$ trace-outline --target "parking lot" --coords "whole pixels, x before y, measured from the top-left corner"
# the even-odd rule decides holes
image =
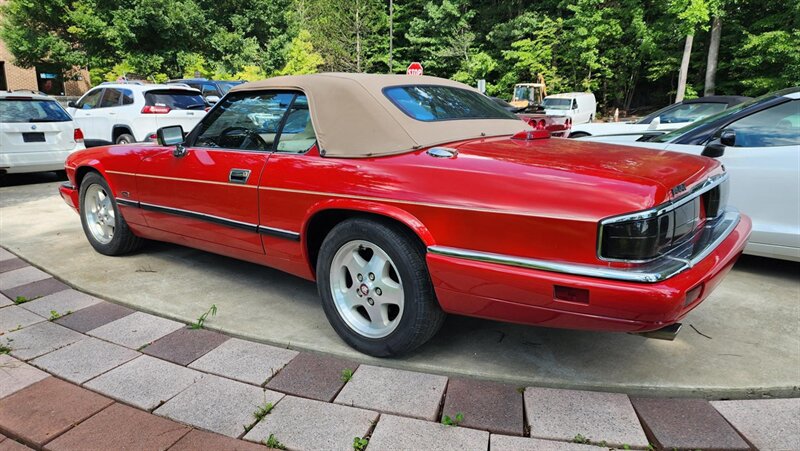
[[[637,394],[719,397],[797,396],[797,382],[800,378],[800,281],[800,264],[745,256],[711,297],[684,320],[684,329],[674,342],[652,340],[632,335],[585,332],[512,325],[478,319],[450,316],[440,334],[418,351],[400,359],[371,359],[347,347],[330,328],[319,304],[315,285],[275,270],[179,246],[150,242],[143,250],[127,257],[105,257],[93,251],[83,236],[79,218],[62,203],[55,190],[60,182],[53,175],[9,176],[0,190],[0,244],[78,289],[136,308],[188,323],[216,303],[219,313],[206,326],[238,336],[300,350],[312,350],[385,366],[543,386],[602,389]]]

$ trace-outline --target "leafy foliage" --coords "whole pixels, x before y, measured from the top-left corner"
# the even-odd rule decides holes
[[[133,74],[157,81],[199,74],[210,78],[251,80],[279,74],[301,74],[323,71],[404,72],[410,61],[421,61],[427,74],[451,78],[471,84],[485,78],[489,94],[509,98],[514,83],[536,81],[541,74],[551,92],[592,89],[605,109],[662,105],[673,100],[686,34],[694,34],[686,94],[702,92],[711,19],[719,16],[722,26],[716,85],[716,93],[753,95],[800,84],[800,4],[795,0],[752,2],[737,0],[541,0],[533,3],[520,0],[406,0],[394,2],[391,68],[389,64],[389,8],[387,0],[131,0],[124,2],[108,0],[10,0],[2,5],[0,35],[19,64],[28,68],[43,62],[66,68],[73,66],[89,67],[93,83]]]

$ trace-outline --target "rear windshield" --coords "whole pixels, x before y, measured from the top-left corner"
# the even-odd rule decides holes
[[[572,100],[568,98],[545,98],[543,102],[543,106],[547,109],[560,110],[569,110],[572,104]]]
[[[0,122],[13,123],[42,122],[66,122],[72,120],[68,113],[55,101],[51,100],[25,99],[12,99],[6,98],[0,100]]]
[[[517,119],[515,115],[506,111],[487,97],[477,92],[452,87],[427,85],[416,85],[414,86],[401,86],[385,88],[383,92],[395,105],[407,115],[417,120],[429,122],[434,121],[466,119]]]
[[[207,105],[202,95],[198,92],[183,90],[153,90],[145,93],[145,97],[146,105],[151,106],[166,106],[173,110],[177,110],[204,109]]]

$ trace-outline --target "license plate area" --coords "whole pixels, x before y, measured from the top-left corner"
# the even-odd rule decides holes
[[[33,143],[46,142],[44,132],[28,132],[26,133],[22,133],[24,143]]]

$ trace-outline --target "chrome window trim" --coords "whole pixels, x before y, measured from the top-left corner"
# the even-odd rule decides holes
[[[678,256],[664,255],[658,261],[638,268],[615,268],[582,264],[565,263],[486,252],[435,245],[428,247],[428,251],[433,254],[501,265],[580,276],[639,283],[656,283],[664,281],[686,270],[690,269],[707,257],[729,236],[740,222],[740,215],[738,211],[729,209],[712,224],[708,224],[701,229],[700,233],[711,233],[711,240],[702,248],[684,258]]]

